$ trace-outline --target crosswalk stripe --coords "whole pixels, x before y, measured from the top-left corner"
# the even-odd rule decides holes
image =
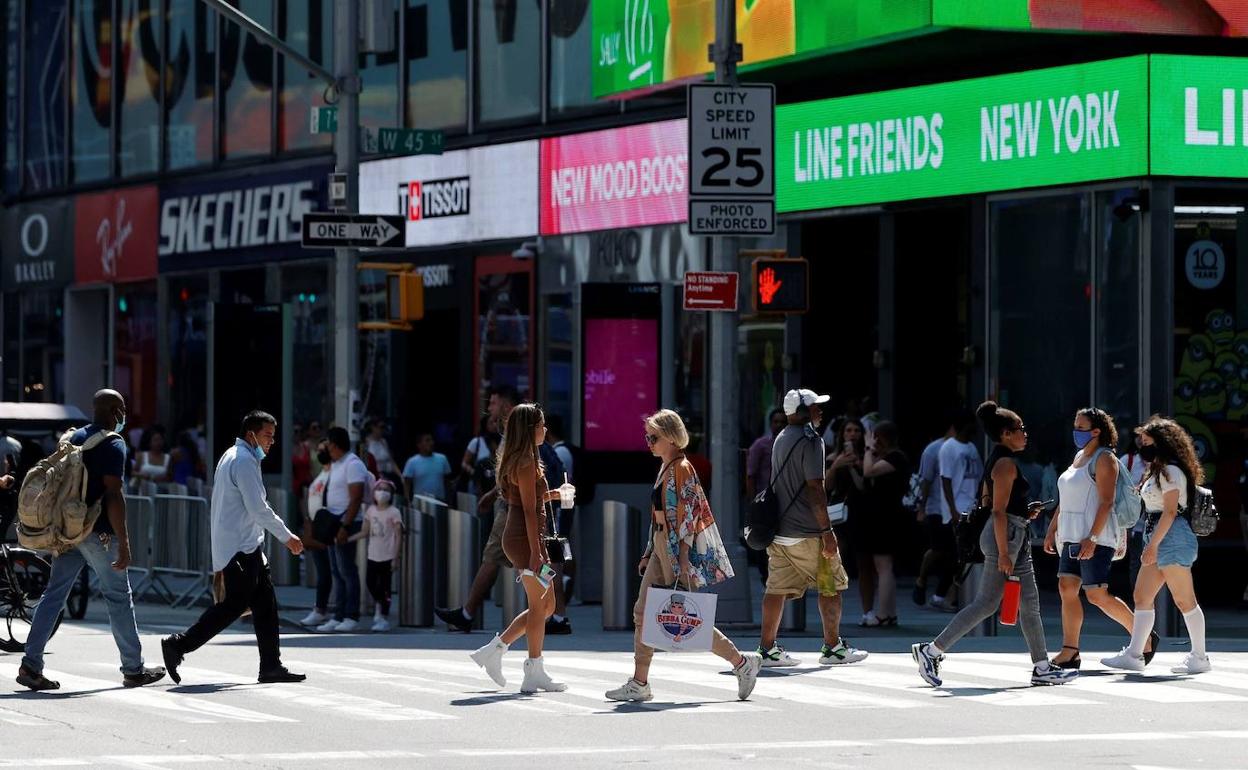
[[[1084,674],[1068,687],[1079,692],[1089,692],[1117,697],[1161,703],[1243,702],[1248,699],[1242,696],[1191,687],[1181,683],[1149,682],[1147,676],[1122,676],[1115,672]],[[955,661],[953,665],[957,670],[971,675],[999,678],[1012,671],[1012,667],[986,662],[1001,659],[981,654],[967,653],[950,659]]]
[[[918,677],[914,663],[908,654],[881,654],[871,656],[859,664],[820,667],[819,673],[808,675],[835,688],[836,698],[849,691],[836,685],[849,685],[902,692],[915,697],[928,699],[926,703],[915,702],[908,705],[931,706],[944,700],[959,699],[958,703],[970,702],[976,704],[994,706],[1023,707],[1085,705],[1099,705],[1101,701],[1083,698],[1064,692],[1058,693],[1030,687],[1029,679],[1020,681],[1020,675],[1012,670],[1008,680],[1012,686],[993,691],[981,683],[950,677],[942,670],[943,684],[941,688],[930,688]],[[974,690],[974,699],[968,699],[956,691]],[[780,676],[766,676],[765,681],[777,680]],[[892,668],[905,668],[907,673],[900,673]],[[796,669],[771,669],[775,671],[793,671]],[[808,667],[795,670],[805,671]]]
[[[261,722],[292,722],[296,720],[219,703],[207,699],[185,696],[162,689],[140,688],[123,688],[118,680],[103,680],[62,673],[58,672],[53,675],[60,680],[65,690],[90,692],[99,697],[122,706],[163,714],[178,721],[190,723],[214,723],[222,721]],[[17,666],[10,664],[0,664],[0,678],[16,678]],[[113,667],[108,664],[98,664],[107,667]]]
[[[0,707],[0,722],[21,726],[49,726],[53,724],[51,720]]]
[[[287,703],[298,709],[315,709],[321,712],[334,711],[349,719],[369,721],[399,721],[455,719],[453,716],[336,691],[302,683],[285,686],[260,685],[249,679],[238,682],[238,674],[182,665],[179,669],[185,679],[186,674],[209,681],[240,685],[235,689],[260,697]]]
[[[569,689],[563,693],[540,696],[543,702],[558,703],[570,695],[597,705],[590,710],[596,715],[621,714],[618,703],[605,699],[604,692],[617,686],[620,682],[568,670],[584,668],[570,665],[565,656],[550,659],[550,673],[553,678],[569,685]],[[479,682],[485,674],[471,661],[466,662],[424,659],[375,659],[367,662],[373,664],[434,672],[442,676],[472,677]],[[775,710],[756,704],[743,704],[734,702],[699,702],[690,710],[701,714],[720,713],[743,714],[743,709],[751,713]],[[639,710],[672,713],[672,704],[663,702],[629,704]],[[601,665],[588,668],[592,671],[601,671],[606,662]],[[509,676],[508,687],[518,686],[519,679],[513,684]],[[699,700],[699,696],[689,695],[689,700]],[[736,689],[734,684],[731,688],[734,694]],[[516,701],[501,701],[509,704]]]

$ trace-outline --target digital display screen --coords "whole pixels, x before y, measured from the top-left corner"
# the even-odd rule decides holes
[[[584,329],[584,449],[591,451],[645,451],[643,419],[658,409],[658,335],[659,321],[651,319],[629,318],[586,319]]]

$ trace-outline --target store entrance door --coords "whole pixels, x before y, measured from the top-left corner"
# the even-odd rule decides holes
[[[94,392],[105,387],[113,387],[113,287],[108,285],[68,289],[66,293],[65,318],[65,402],[80,407],[86,414],[91,414]]]
[[[278,422],[279,446],[264,461],[262,467],[266,474],[282,474],[291,448],[281,446],[289,433],[288,414],[290,402],[289,388],[291,363],[289,326],[286,306],[274,304],[264,305],[218,303],[211,306],[209,368],[209,436],[211,457],[219,458],[238,436],[242,420],[248,412],[258,409],[274,415]]]

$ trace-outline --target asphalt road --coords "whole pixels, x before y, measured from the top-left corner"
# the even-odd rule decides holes
[[[946,661],[944,688],[933,691],[919,681],[902,636],[871,639],[872,657],[853,667],[822,668],[816,664],[817,639],[792,639],[793,652],[805,661],[799,668],[764,673],[750,702],[735,701],[735,680],[712,655],[657,655],[651,675],[655,701],[630,706],[605,701],[602,692],[623,682],[631,671],[628,634],[588,633],[550,639],[546,669],[571,685],[568,693],[524,696],[517,693],[524,653],[516,648],[506,659],[509,687],[499,692],[464,653],[490,636],[428,632],[348,636],[284,635],[286,664],[310,676],[300,685],[256,685],[257,653],[247,627],[239,626],[187,659],[179,687],[167,680],[144,689],[122,689],[113,639],[99,621],[65,626],[52,641],[47,659],[48,673],[64,686],[56,693],[28,693],[13,684],[19,657],[0,654],[0,767],[107,766],[158,768],[197,765],[287,767],[479,767],[493,765],[596,767],[629,764],[727,766],[754,759],[826,767],[872,768],[1009,766],[1008,767],[1244,768],[1248,731],[1248,652],[1213,652],[1214,672],[1189,679],[1168,673],[1182,655],[1174,644],[1161,651],[1145,676],[1111,674],[1094,662],[1111,640],[1096,649],[1085,639],[1086,672],[1076,684],[1033,689],[1021,641],[1013,631],[998,638],[971,639]],[[141,628],[149,663],[159,663],[158,636],[173,630],[164,616]]]

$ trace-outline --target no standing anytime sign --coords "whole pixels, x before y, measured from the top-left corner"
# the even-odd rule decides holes
[[[766,235],[774,232],[775,209],[774,204],[774,86],[767,84],[742,85],[737,87],[715,84],[692,84],[688,88],[689,172],[689,224],[691,233],[710,235]]]

